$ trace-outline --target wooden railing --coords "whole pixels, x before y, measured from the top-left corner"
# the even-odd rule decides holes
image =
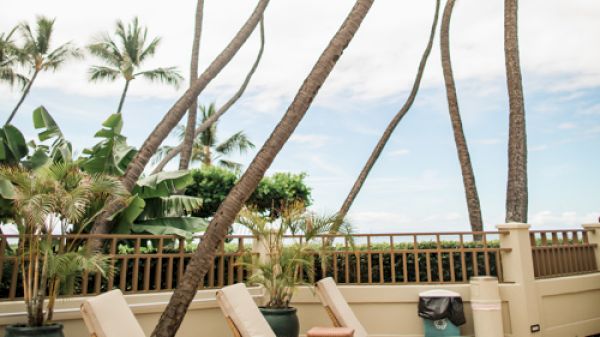
[[[315,263],[313,273],[316,279],[331,276],[340,284],[397,284],[420,283],[465,283],[473,276],[496,276],[502,281],[501,251],[507,252],[511,249],[501,249],[497,238],[500,232],[447,232],[445,233],[401,233],[379,234],[356,234],[349,237],[336,236],[333,242],[335,248],[326,254],[326,263]],[[324,247],[327,240],[332,240],[331,235],[318,238]]]
[[[530,237],[532,249],[535,278],[544,278],[573,275],[598,271],[595,252],[597,248],[595,244],[590,244],[587,230],[539,230],[535,231],[530,231]]]
[[[103,277],[100,273],[89,274],[85,272],[76,287],[74,295],[92,295],[116,288],[120,289],[125,293],[168,291],[174,289],[182,278],[187,264],[193,253],[194,248],[203,237],[197,236],[186,246],[186,242],[174,236],[162,235],[67,235],[52,237],[58,250],[63,250],[76,240],[76,246],[83,247],[93,238],[103,242],[104,251],[111,267],[107,277]],[[217,288],[244,281],[249,273],[241,266],[236,264],[238,258],[252,249],[252,236],[227,236],[226,240],[219,246],[212,266],[201,284],[201,288]],[[11,300],[22,297],[19,285],[21,277],[18,269],[17,258],[6,245],[16,245],[19,236],[4,235],[0,240],[0,299]]]

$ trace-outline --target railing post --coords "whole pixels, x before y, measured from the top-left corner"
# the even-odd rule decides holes
[[[474,332],[476,337],[504,337],[501,302],[498,283],[498,279],[494,277],[474,277],[470,279],[471,306],[473,313]]]
[[[500,244],[501,248],[507,248],[511,251],[501,252],[502,258],[503,277],[505,283],[515,283],[509,287],[510,291],[505,292],[508,301],[512,331],[512,335],[521,337],[530,336],[539,336],[535,333],[540,327],[540,313],[539,298],[535,281],[532,253],[532,248],[529,235],[529,231],[530,225],[521,223],[508,223],[506,224],[500,224],[496,226],[499,231],[506,232],[500,235]]]
[[[588,230],[588,240],[590,244],[595,244],[597,245],[594,250],[595,254],[596,266],[597,270],[600,270],[600,223],[590,223],[588,224],[583,224],[582,227],[586,230]]]

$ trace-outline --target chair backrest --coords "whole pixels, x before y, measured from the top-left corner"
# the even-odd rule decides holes
[[[146,337],[141,327],[129,307],[121,291],[117,289],[105,293],[86,300],[82,304],[80,309],[85,323],[92,336],[103,337]]]
[[[276,337],[273,331],[259,310],[251,295],[243,283],[240,283],[225,287],[217,292],[217,301],[228,321],[233,323],[235,328],[242,337]]]
[[[321,280],[316,283],[316,291],[322,303],[326,308],[334,320],[334,324],[338,324],[343,327],[354,328],[354,337],[367,337],[368,335],[365,329],[355,315],[345,299],[339,290],[333,278],[328,277]]]

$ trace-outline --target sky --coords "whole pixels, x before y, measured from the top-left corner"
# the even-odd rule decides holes
[[[529,222],[535,228],[577,228],[583,223],[596,222],[600,213],[600,43],[600,3],[596,0],[529,0],[520,2],[519,32],[529,150]],[[435,1],[378,0],[314,101],[305,118],[268,171],[306,172],[314,201],[312,208],[319,213],[336,213],[386,125],[403,104],[411,86],[433,19]],[[469,230],[462,180],[448,112],[437,36],[420,91],[412,108],[399,125],[350,211],[350,221],[357,231],[366,233]],[[486,230],[504,221],[507,164],[508,110],[503,48],[503,1],[457,0],[451,28],[451,53],[464,128],[474,168]],[[264,55],[244,97],[218,122],[221,139],[243,129],[258,149],[231,158],[247,165],[283,115],[309,71],[353,5],[351,0],[272,0],[265,14],[266,43]],[[178,66],[187,81],[196,1],[105,1],[101,3],[84,1],[0,0],[0,32],[5,32],[24,20],[32,23],[37,13],[56,18],[53,46],[69,41],[82,48],[101,32],[112,32],[117,18],[127,22],[136,15],[152,36],[162,37],[156,56],[142,65],[147,69],[160,66]],[[41,73],[13,123],[30,139],[36,137],[30,114],[38,105],[45,105],[79,152],[97,142],[93,137],[104,119],[115,111],[124,82],[88,83],[86,69],[101,62],[90,55],[70,63],[55,73]],[[186,88],[177,89],[137,79],[131,84],[124,108],[124,133],[132,145],[139,146]],[[257,1],[206,1],[199,69],[205,69],[230,40],[250,14]],[[236,56],[199,97],[200,104],[222,104],[236,91],[254,60],[259,47],[259,37],[254,33]],[[0,113],[7,117],[19,98],[19,91],[2,84],[0,88]],[[175,144],[174,136],[164,143]]]

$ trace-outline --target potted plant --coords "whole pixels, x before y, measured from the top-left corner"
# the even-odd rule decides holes
[[[28,320],[26,324],[6,326],[6,337],[36,336],[59,337],[63,336],[62,325],[53,322],[54,305],[59,293],[72,293],[77,277],[85,271],[106,274],[108,270],[107,259],[100,254],[89,251],[82,242],[80,235],[84,229],[102,209],[104,202],[109,195],[121,196],[125,198],[127,194],[118,180],[112,177],[103,175],[90,175],[80,171],[76,164],[53,164],[31,171],[17,167],[0,167],[0,193],[3,203],[10,205],[11,217],[18,229],[19,239],[16,251]]]
[[[246,283],[263,286],[270,297],[261,310],[277,337],[299,337],[299,325],[296,308],[289,306],[293,296],[299,286],[309,284],[309,280],[314,280],[313,269],[317,255],[321,257],[322,264],[331,248],[316,239],[328,233],[336,221],[337,216],[320,216],[307,211],[302,203],[297,202],[281,209],[276,219],[265,215],[255,210],[247,209],[242,210],[238,217],[238,223],[248,228],[256,238],[254,253],[245,254],[241,263],[253,272]],[[255,255],[256,251],[260,251],[260,256]]]

